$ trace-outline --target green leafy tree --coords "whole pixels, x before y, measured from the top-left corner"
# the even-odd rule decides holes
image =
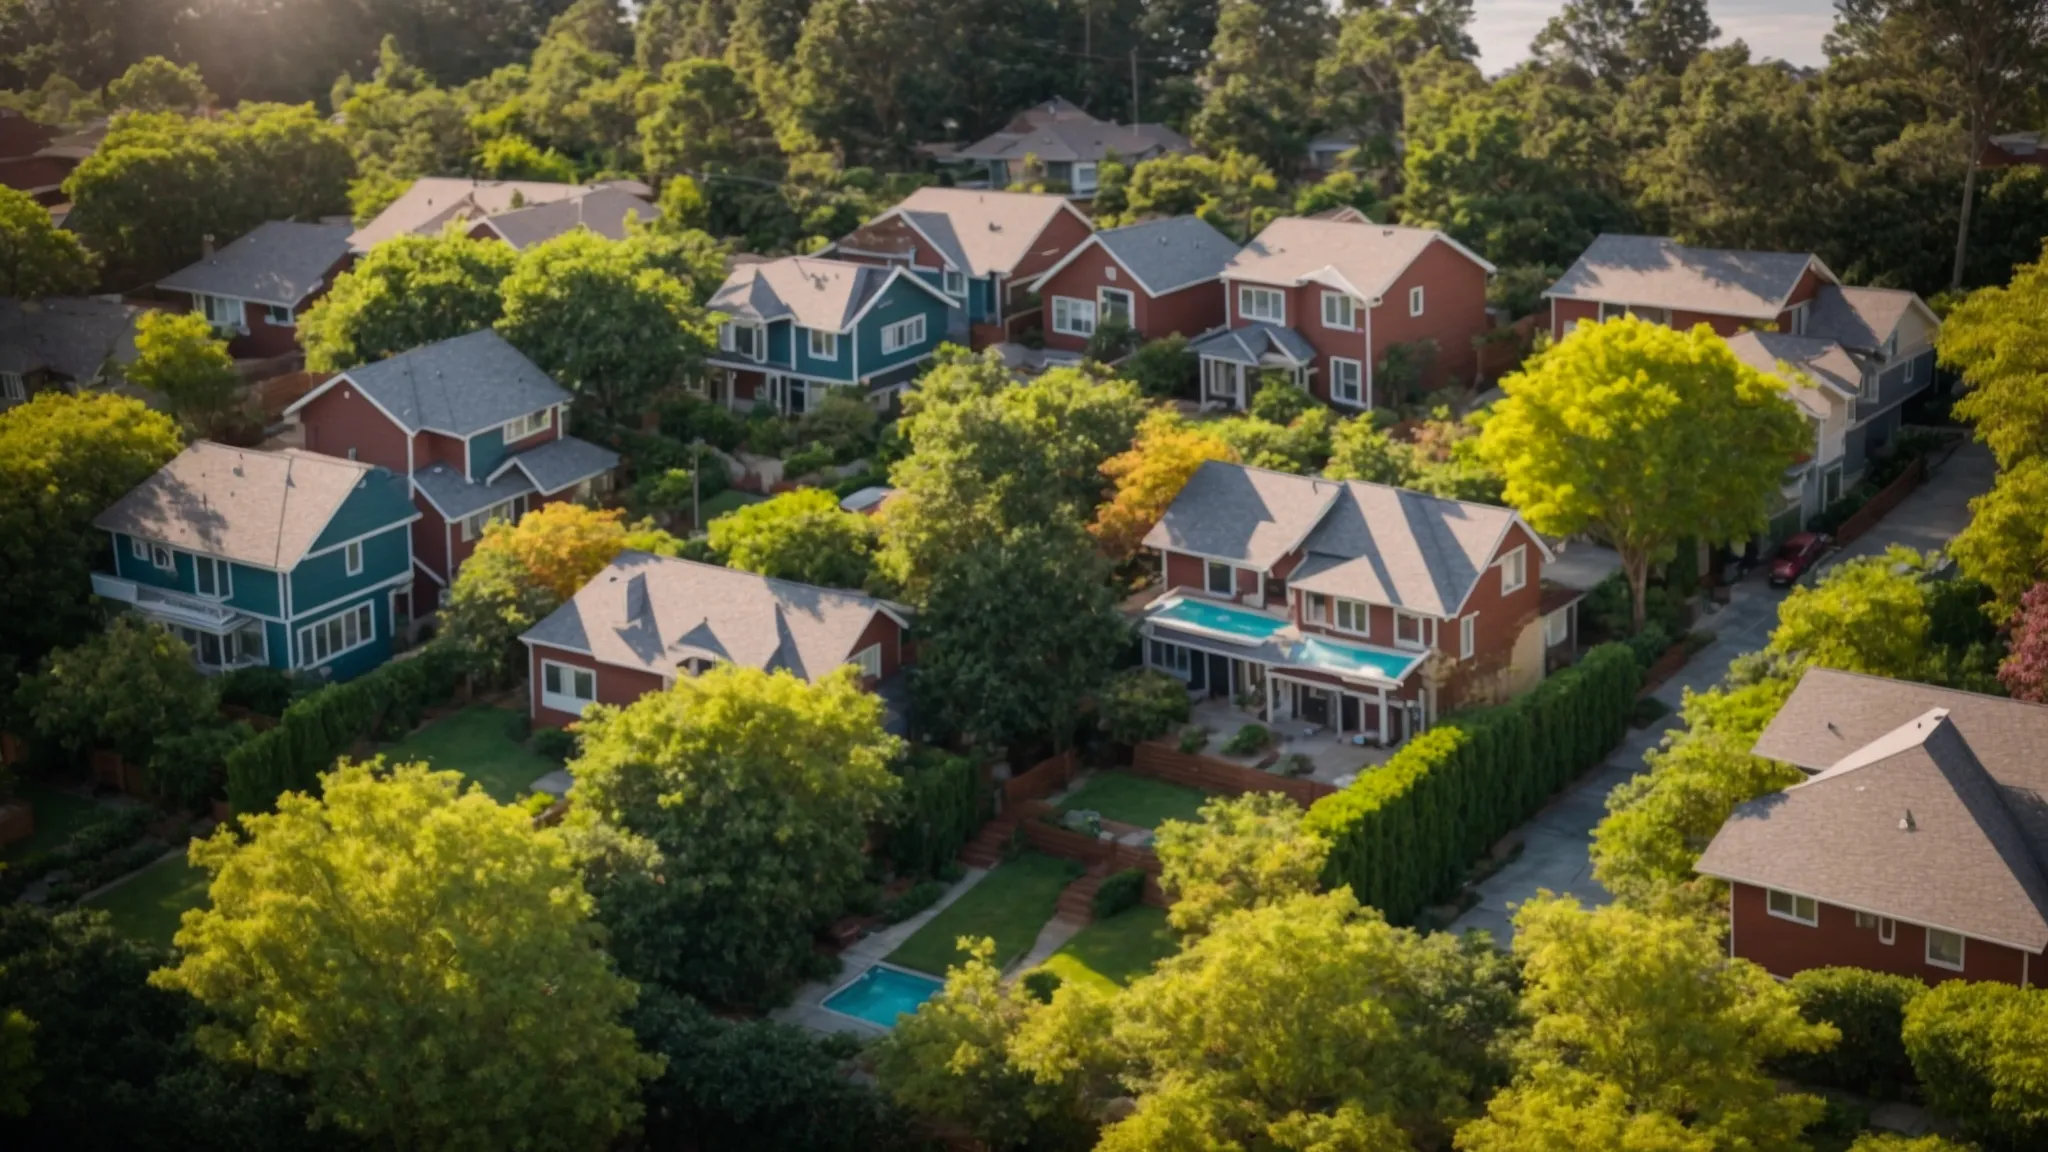
[[[1619,551],[1632,596],[1634,626],[1641,628],[1649,568],[1673,555],[1680,539],[1736,540],[1761,530],[1785,467],[1809,440],[1810,429],[1780,383],[1737,360],[1724,341],[1703,326],[1687,333],[1627,317],[1580,328],[1502,382],[1508,397],[1496,405],[1479,438],[1479,458],[1505,478],[1505,497],[1540,532],[1557,536],[1589,531]]]
[[[0,188],[0,297],[23,299],[81,294],[90,290],[95,283],[94,258],[73,233],[55,227],[49,210],[26,193],[12,188]]]
[[[1250,415],[1231,417],[1208,424],[1205,430],[1227,444],[1238,459],[1251,466],[1305,475],[1321,469],[1330,458],[1335,414],[1331,409],[1316,404],[1284,425]]]
[[[1770,650],[1827,667],[1896,679],[1919,679],[1928,667],[1930,618],[1925,577],[1926,560],[1910,549],[1895,545],[1882,555],[1850,560],[1834,566],[1815,586],[1795,588],[1780,606],[1778,627],[1771,633]]]
[[[1672,75],[1680,73],[1720,35],[1702,0],[1571,0],[1557,16],[1552,17],[1531,45],[1532,55],[1547,65],[1571,69],[1616,86],[1643,75],[1660,72]]]
[[[572,815],[590,842],[594,883],[614,952],[626,974],[720,1004],[774,1003],[810,971],[810,933],[833,917],[864,874],[866,832],[896,785],[888,766],[902,752],[901,742],[882,731],[882,702],[859,688],[849,668],[810,684],[789,674],[721,665],[621,709],[598,705],[584,716]]]
[[[1317,890],[1330,843],[1302,827],[1303,810],[1292,799],[1277,793],[1250,793],[1234,798],[1213,798],[1203,805],[1200,823],[1167,821],[1158,828],[1154,846],[1163,867],[1159,882],[1173,902],[1168,915],[1173,928],[1185,935],[1203,935],[1229,914],[1280,903]]]
[[[41,734],[74,751],[99,743],[113,748],[134,764],[146,764],[157,739],[184,731],[213,711],[213,692],[207,679],[199,672],[189,648],[162,625],[125,613],[103,632],[80,645],[52,652],[40,674],[24,679],[21,689]]]
[[[136,358],[121,371],[129,382],[163,398],[171,410],[203,439],[216,435],[243,405],[242,382],[224,340],[219,339],[203,314],[153,311],[143,315],[136,329]]]
[[[2040,316],[2048,314],[2048,251],[2038,261],[2016,269],[2009,286],[1979,288],[1947,315],[1936,343],[1942,365],[1962,374],[1965,391],[1955,406],[1955,415],[1973,423],[1977,437],[1989,446],[2003,469],[2014,470],[2026,461],[2048,453],[2048,349],[2038,337]]]
[[[1227,235],[1245,242],[1283,211],[1286,204],[1272,168],[1256,155],[1228,150],[1216,158],[1179,154],[1159,156],[1134,167],[1126,194],[1125,221],[1136,221],[1160,216],[1197,215]]]
[[[1201,82],[1209,95],[1191,125],[1196,140],[1209,152],[1239,151],[1253,154],[1275,168],[1296,164],[1305,153],[1312,125],[1311,108],[1318,62],[1329,52],[1337,28],[1328,8],[1315,0],[1224,0],[1217,7],[1217,27]]]
[[[1119,672],[1106,686],[1099,702],[1102,726],[1108,736],[1119,744],[1135,744],[1162,736],[1189,721],[1190,707],[1186,683],[1167,673],[1139,667]]]
[[[709,544],[732,567],[776,578],[829,587],[860,589],[871,570],[876,531],[871,518],[843,510],[829,490],[811,488],[795,489],[712,520],[709,529]]]
[[[2048,1083],[2044,1083],[2038,1057],[2048,1038],[2048,993],[1998,983],[1953,981],[1937,985],[1907,1006],[1902,1037],[1928,1104],[1959,1121],[1965,1133],[1995,1148],[2030,1148],[2048,1140]]]
[[[0,1116],[21,1116],[29,1110],[29,1092],[40,1079],[36,1069],[33,1040],[34,1024],[22,1011],[11,1009],[0,1009]]]
[[[154,112],[171,111],[189,113],[210,105],[214,98],[196,67],[177,65],[160,56],[150,56],[138,62],[107,86],[107,98],[114,108],[127,111]]]
[[[1148,397],[1171,399],[1191,393],[1195,381],[1196,359],[1188,350],[1189,342],[1186,337],[1175,334],[1144,343],[1117,366],[1117,374],[1137,385],[1141,392]]]
[[[441,613],[444,640],[461,653],[468,671],[493,683],[507,683],[525,668],[525,653],[518,639],[561,605],[565,597],[540,576],[511,539],[519,530],[501,521],[487,525],[484,539],[459,571]],[[621,531],[612,555],[625,545]]]
[[[772,127],[766,123],[748,83],[723,61],[690,58],[669,64],[663,71],[660,84],[641,93],[642,117],[639,124],[646,170],[656,177],[693,174],[740,165],[755,159],[774,156],[776,147]]]
[[[573,183],[576,176],[574,161],[552,149],[544,150],[523,136],[508,135],[489,140],[478,155],[475,166],[479,175],[488,179]]]
[[[509,245],[472,240],[453,229],[436,236],[406,235],[379,244],[350,270],[338,277],[331,290],[300,316],[298,332],[311,372],[337,372],[494,325],[504,312],[500,289],[521,257]],[[557,318],[563,328],[577,327],[565,316]]]
[[[1993,597],[1984,610],[1996,621],[2007,621],[2016,613],[2027,590],[2048,575],[2048,457],[2032,457],[1999,473],[1991,490],[1971,500],[1971,520],[1951,542],[1949,550],[1963,573],[1990,588]]]

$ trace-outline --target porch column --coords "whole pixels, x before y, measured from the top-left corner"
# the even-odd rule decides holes
[[[1379,725],[1378,741],[1381,747],[1389,747],[1389,717],[1387,695],[1386,689],[1382,687],[1378,689]]]

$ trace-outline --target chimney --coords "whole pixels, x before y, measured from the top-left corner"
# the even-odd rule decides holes
[[[649,613],[645,573],[636,573],[627,580],[624,590],[624,614],[627,622],[637,622]]]
[[[1909,832],[1916,831],[1916,825],[1912,814],[1909,808],[1900,820],[1898,826],[1899,830]]]
[[[202,259],[210,259],[216,254],[216,245],[215,236],[211,233],[201,235],[201,253]]]

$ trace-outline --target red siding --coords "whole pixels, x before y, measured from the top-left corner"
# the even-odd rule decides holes
[[[1596,302],[1568,299],[1553,298],[1550,302],[1552,314],[1551,329],[1553,339],[1562,339],[1579,320],[1597,321],[1600,307]]]
[[[45,205],[65,202],[60,187],[77,165],[75,161],[50,157],[29,157],[0,164],[0,184],[27,193],[33,193],[40,189],[54,189],[40,194],[39,201]]]
[[[1970,938],[1965,945],[1964,968],[1960,972],[1927,964],[1924,928],[1903,922],[1897,923],[1893,944],[1883,944],[1875,927],[1858,929],[1853,911],[1824,903],[1818,905],[1817,927],[1769,915],[1766,889],[1738,883],[1732,887],[1731,950],[1736,956],[1756,962],[1777,977],[1788,977],[1812,967],[1851,966],[1919,978],[1931,984],[1956,979],[2021,984],[2024,975],[2030,985],[2039,982],[2042,965],[2010,947]]]
[[[896,674],[904,665],[914,661],[904,649],[902,627],[883,612],[877,611],[847,654],[848,660],[872,644],[880,646],[881,676],[885,679]]]
[[[1052,323],[1052,296],[1099,300],[1098,289],[1108,287],[1131,291],[1133,299],[1133,328],[1147,342],[1175,334],[1192,337],[1222,325],[1224,308],[1223,291],[1218,281],[1210,280],[1155,297],[1140,287],[1130,272],[1114,261],[1099,245],[1086,251],[1045,284],[1042,290],[1044,339],[1048,348],[1077,352],[1085,350],[1088,338],[1055,333]]]
[[[347,381],[342,381],[301,409],[299,416],[305,431],[305,446],[309,451],[345,458],[351,448],[356,450],[358,460],[384,467],[400,474],[408,474],[407,434]]]
[[[1008,281],[1020,283],[1033,279],[1060,261],[1093,233],[1092,226],[1076,211],[1061,210],[1056,212],[1026,253],[1005,276]]]
[[[1474,381],[1477,369],[1477,353],[1474,342],[1493,327],[1486,310],[1487,272],[1447,242],[1440,240],[1431,243],[1397,279],[1371,314],[1372,361],[1376,365],[1393,345],[1432,339],[1438,348],[1431,373],[1424,383],[1427,389]],[[1409,291],[1417,286],[1424,288],[1424,311],[1421,317],[1409,316]]]
[[[465,471],[467,464],[466,442],[461,439],[423,430],[415,439],[416,470],[424,470],[437,462],[460,474]]]
[[[449,534],[448,526],[438,511],[425,497],[416,493],[414,503],[422,518],[413,525],[413,550],[416,561],[440,575],[446,581],[450,575],[448,549]]]
[[[530,647],[529,664],[529,705],[535,726],[561,728],[579,718],[563,711],[543,707],[540,702],[542,681],[541,666],[543,660],[596,670],[596,696],[597,702],[621,706],[628,705],[647,694],[663,690],[665,685],[662,677],[645,671],[601,664],[588,655],[535,645]]]

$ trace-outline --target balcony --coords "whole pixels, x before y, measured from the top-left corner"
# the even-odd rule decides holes
[[[216,634],[230,633],[249,621],[248,617],[222,603],[147,586],[106,574],[94,573],[92,579],[94,593],[105,599],[128,604],[149,615],[168,623]]]

